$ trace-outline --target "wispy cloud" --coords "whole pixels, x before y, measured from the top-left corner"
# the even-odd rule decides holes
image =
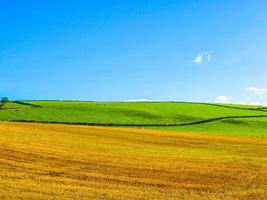
[[[263,88],[253,87],[248,87],[247,90],[252,92],[256,94],[265,94],[266,93],[267,95],[267,88]]]
[[[254,99],[250,97],[245,98],[245,100],[235,100],[230,97],[226,96],[219,96],[217,97],[216,97],[214,102],[217,103],[233,104],[246,105],[263,106],[267,106],[267,103],[262,101],[257,101],[257,99]]]
[[[126,100],[126,102],[154,102],[159,100],[153,100],[141,98],[140,99]]]
[[[237,102],[232,102],[232,104],[244,105],[248,105],[261,106],[265,105],[265,104],[258,102],[252,102],[246,101],[248,102],[244,101],[235,101]]]
[[[206,52],[203,52],[199,54],[194,58],[193,62],[196,64],[201,64],[205,62],[210,62],[212,57],[210,53]]]
[[[215,102],[218,103],[230,103],[230,99],[232,98],[225,96],[218,96],[217,98],[216,96]]]
[[[234,101],[236,102],[232,102],[232,104],[244,105],[249,104],[244,101]]]

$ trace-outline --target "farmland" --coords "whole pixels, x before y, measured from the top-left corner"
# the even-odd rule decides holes
[[[192,200],[196,199],[207,200],[242,200],[265,200],[267,196],[267,118],[266,107],[222,104],[167,102],[99,102],[61,101],[13,101],[3,105],[0,110],[0,199],[78,199],[171,199]]]
[[[267,139],[261,138],[222,136],[192,132],[175,132],[126,128],[95,127],[89,126],[1,122],[0,127],[0,199],[7,199],[179,199],[183,200],[194,199],[210,200],[219,199],[253,199],[262,200],[266,199],[267,183]]]
[[[111,126],[129,126],[150,129],[170,130],[179,131],[192,131],[214,133],[228,135],[242,136],[267,137],[267,111],[265,107],[237,105],[190,103],[174,102],[98,102],[61,101],[25,101],[23,102],[11,102],[6,104],[0,111],[0,120],[9,121],[39,122],[58,123]]]

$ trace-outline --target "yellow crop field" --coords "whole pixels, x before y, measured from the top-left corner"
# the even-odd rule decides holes
[[[192,199],[203,200],[223,199],[262,200],[267,199],[267,139],[212,135],[200,133],[157,131],[129,128],[111,128],[83,126],[21,123],[15,123],[1,122],[0,127],[0,199],[67,199],[71,200],[80,199],[171,199],[188,200]]]

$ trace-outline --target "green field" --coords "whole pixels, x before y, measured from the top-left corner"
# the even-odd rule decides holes
[[[192,131],[232,135],[263,137],[267,137],[267,110],[263,107],[238,105],[194,103],[174,102],[93,102],[71,101],[25,101],[21,102],[10,102],[4,105],[0,110],[0,120],[7,121],[49,122],[52,123],[64,123],[113,126],[135,126],[143,128],[152,129]]]

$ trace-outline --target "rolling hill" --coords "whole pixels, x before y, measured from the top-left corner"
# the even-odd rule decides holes
[[[182,130],[215,133],[231,135],[243,135],[259,137],[267,137],[267,111],[265,107],[219,104],[198,103],[176,102],[92,102],[70,101],[16,101],[5,104],[0,111],[0,120],[5,121],[43,122],[48,123],[62,123],[86,125],[119,126],[128,126],[152,129]]]

